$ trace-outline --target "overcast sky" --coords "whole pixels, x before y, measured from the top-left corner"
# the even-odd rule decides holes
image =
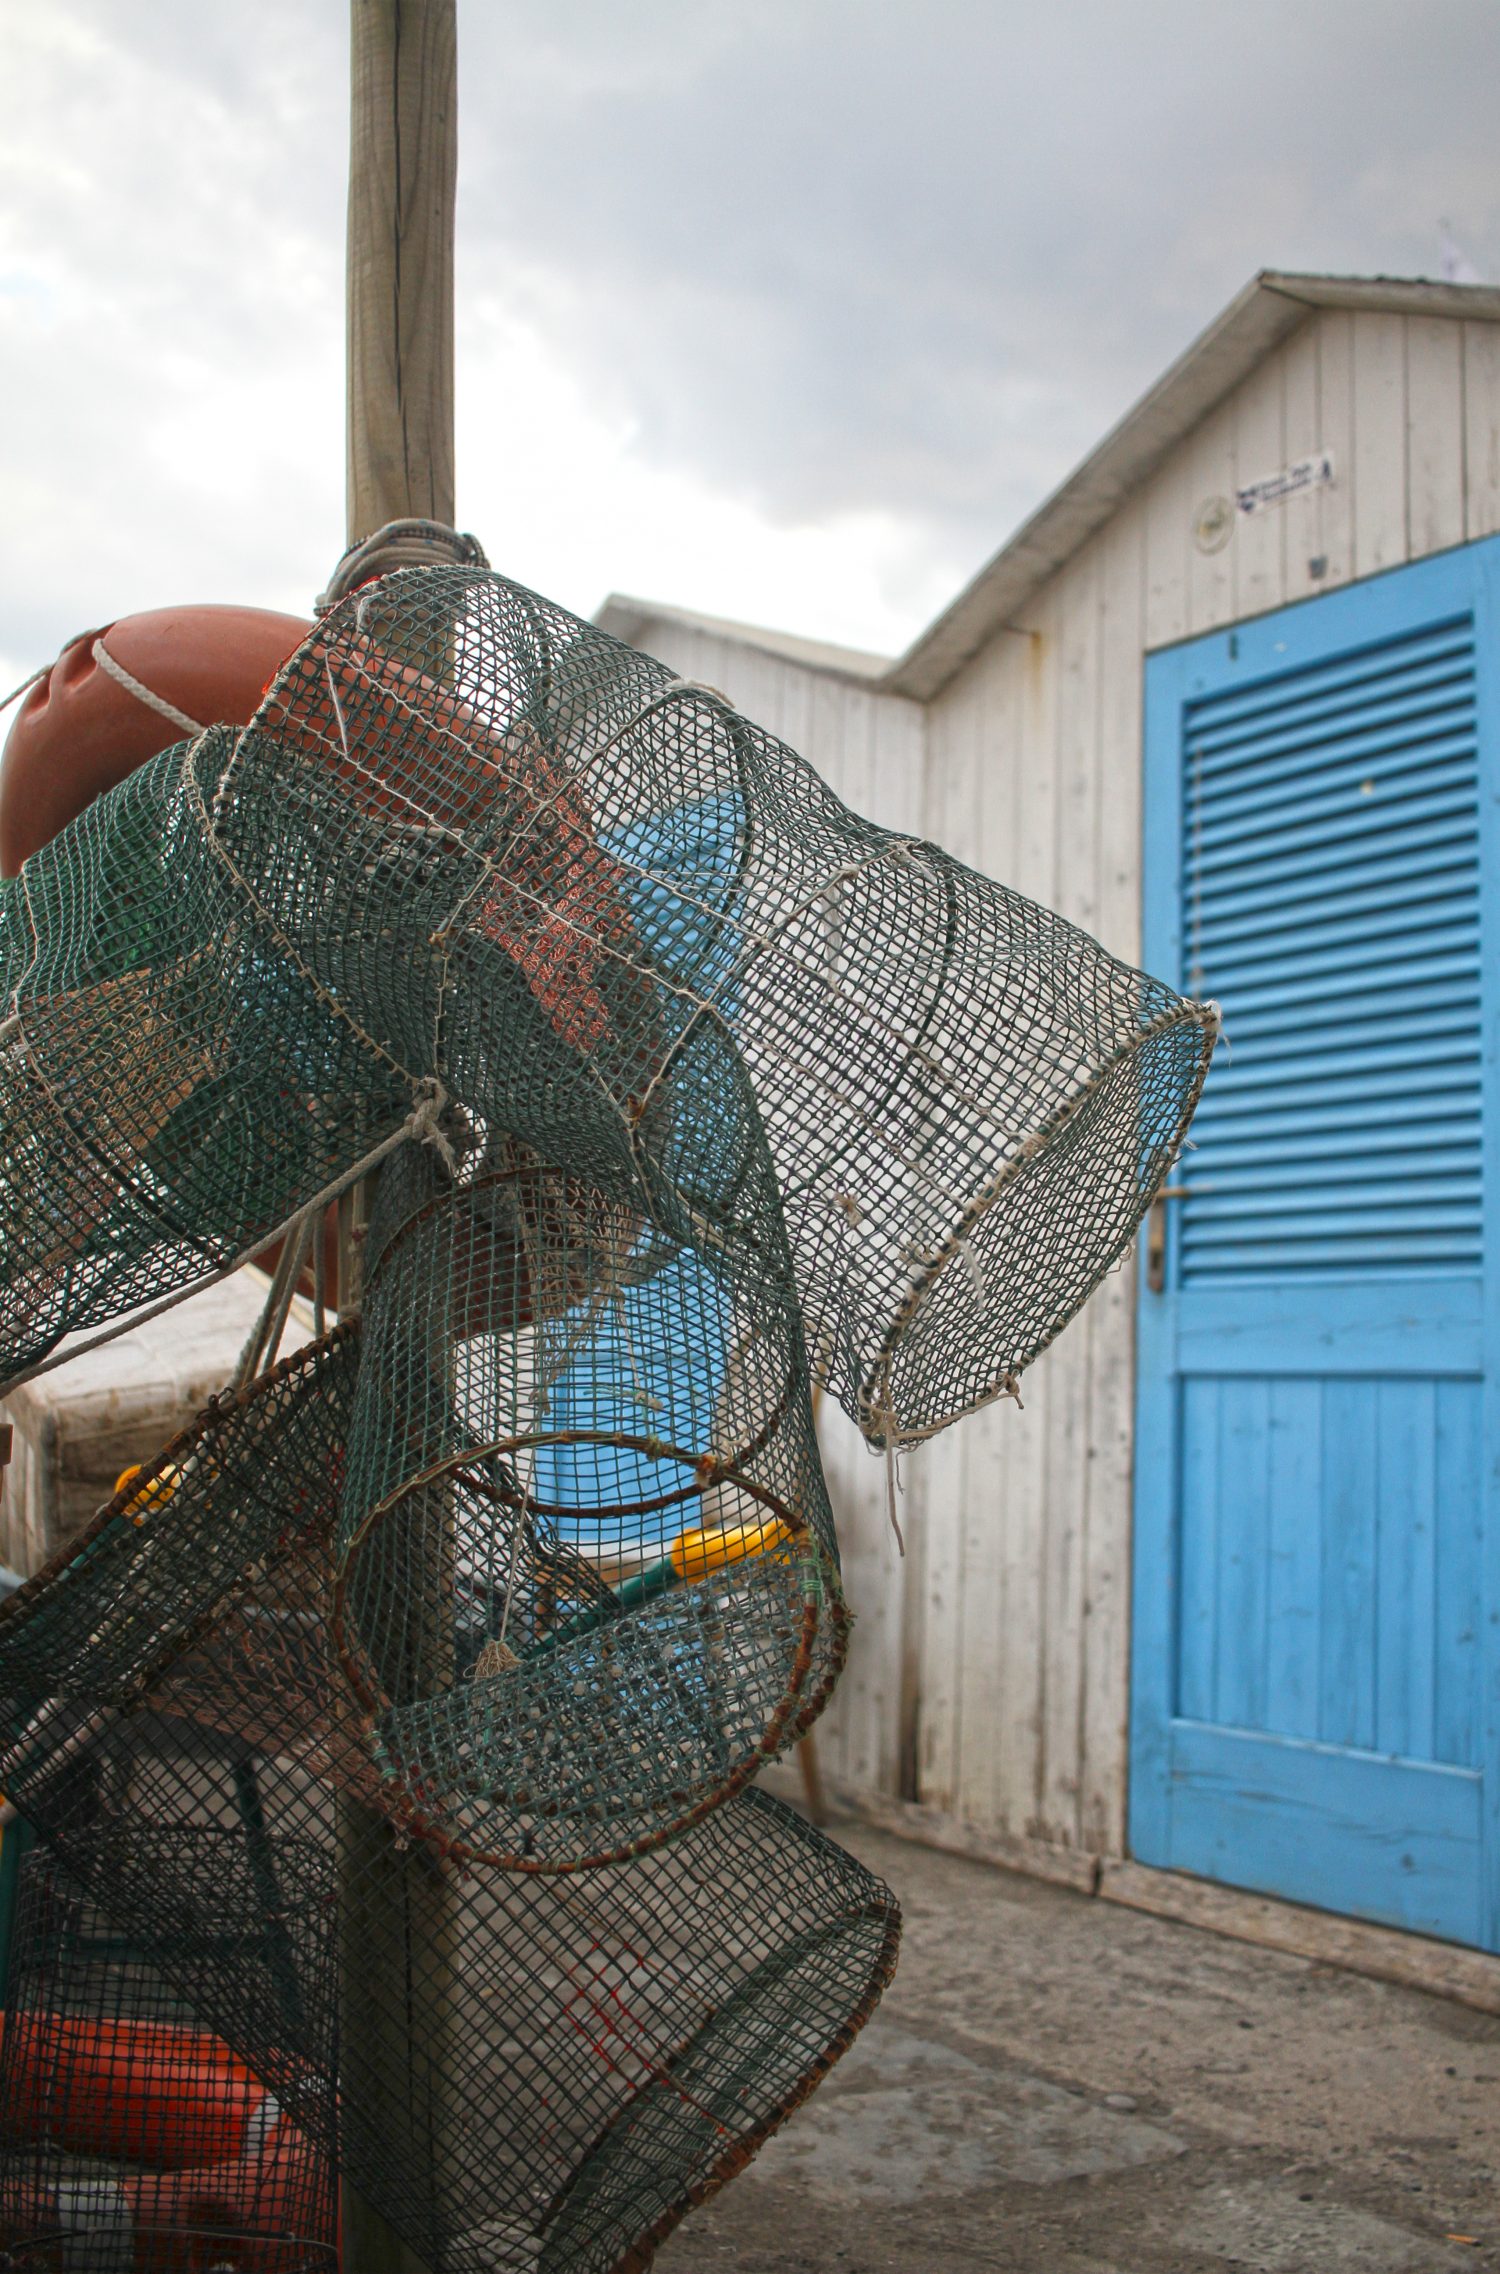
[[[458,511],[499,565],[585,613],[617,589],[887,651],[899,650],[1259,266],[1437,275],[1442,217],[1486,280],[1500,280],[1500,9],[1490,0],[607,0],[459,0]],[[341,547],[347,12],[341,0],[0,0],[0,692],[79,627],[142,606],[199,596],[305,609]]]

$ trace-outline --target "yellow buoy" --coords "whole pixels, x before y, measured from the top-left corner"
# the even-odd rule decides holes
[[[769,1517],[723,1528],[700,1528],[682,1532],[672,1543],[671,1560],[680,1581],[700,1580],[710,1574],[775,1549],[793,1537],[788,1526],[778,1518]]]
[[[126,1511],[137,1525],[141,1524],[149,1510],[164,1505],[174,1494],[180,1481],[182,1471],[174,1464],[168,1464],[150,1479],[128,1502]],[[115,1498],[127,1492],[143,1475],[147,1464],[135,1462],[122,1471],[115,1481]]]

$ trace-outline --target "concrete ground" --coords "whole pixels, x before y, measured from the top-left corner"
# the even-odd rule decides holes
[[[896,1888],[907,1918],[901,1965],[877,2016],[820,2090],[737,2181],[682,2225],[657,2257],[660,2274],[1109,2274],[1434,2274],[1500,2267],[1500,2019],[1433,1996],[1246,1945],[840,1822],[832,1831]]]

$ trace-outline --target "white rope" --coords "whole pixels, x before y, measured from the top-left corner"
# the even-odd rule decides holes
[[[885,1456],[888,1518],[897,1543],[899,1556],[904,1559],[905,1552],[904,1539],[897,1511],[897,1500],[900,1484],[897,1462],[898,1450],[895,1437],[887,1437]]]
[[[0,701],[0,713],[21,697],[34,685],[48,674],[53,666],[49,663],[36,668]]]
[[[97,640],[109,626],[91,628],[67,640],[53,662],[39,666],[8,694],[0,699],[0,714],[39,681],[46,677],[65,652],[87,640]]]
[[[328,586],[315,603],[315,613],[321,618],[357,588],[407,569],[446,566],[485,569],[490,563],[476,537],[425,517],[404,517],[390,522],[347,549],[337,565]]]
[[[513,1664],[517,1662],[514,1653],[507,1648],[506,1637],[518,1572],[520,1548],[525,1531],[530,1499],[531,1481],[529,1475],[515,1522],[500,1627],[494,1641],[497,1647],[495,1654],[497,1660],[503,1651]],[[492,1670],[503,1670],[503,1661]]]
[[[196,736],[206,731],[204,726],[141,682],[110,654],[100,634],[93,641],[91,652],[95,663],[124,689],[147,707],[189,735]]]
[[[457,1178],[459,1171],[459,1161],[447,1136],[440,1125],[441,1117],[451,1103],[448,1092],[436,1077],[431,1077],[419,1087],[427,1094],[420,1097],[403,1132],[413,1140],[432,1145],[439,1154],[451,1175]]]
[[[904,1561],[905,1545],[897,1508],[898,1493],[902,1490],[897,1462],[903,1439],[890,1390],[890,1366],[888,1356],[881,1371],[881,1403],[870,1405],[871,1416],[881,1427],[886,1478],[888,1519],[896,1540],[899,1554]]]

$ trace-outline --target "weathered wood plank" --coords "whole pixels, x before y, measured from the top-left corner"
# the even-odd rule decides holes
[[[969,1823],[988,1828],[999,1824],[1002,1812],[997,1773],[998,1751],[1007,1743],[1004,1662],[1010,1636],[1005,1589],[1004,1531],[1006,1516],[1007,1452],[1006,1426],[1014,1409],[1006,1407],[971,1416],[956,1426],[962,1446],[962,1650],[964,1677],[961,1709],[956,1812]]]
[[[1189,554],[1192,547],[1192,523],[1200,500],[1191,489],[1191,471],[1186,452],[1176,451],[1146,489],[1147,645],[1154,648],[1183,638],[1189,630]]]
[[[1354,576],[1364,576],[1403,562],[1407,557],[1405,318],[1395,315],[1365,313],[1354,319],[1352,382],[1353,395],[1352,478],[1354,485]]]
[[[966,1503],[966,1434],[961,1424],[945,1432],[915,1456],[923,1462],[924,1614],[920,1683],[920,1797],[948,1810],[956,1805],[960,1760],[960,1731],[965,1692],[964,1533]],[[972,853],[978,827],[980,766],[978,705],[971,699],[948,707],[940,726],[929,783],[934,841],[959,854]]]
[[[827,1399],[823,1399],[819,1438],[834,1456],[829,1468],[846,1594],[855,1619],[848,1664],[825,1721],[829,1729],[826,1771],[882,1787],[894,1778],[900,1647],[900,1586],[876,1466],[853,1423]],[[837,793],[857,811],[868,814],[875,799],[875,731],[882,700],[865,691],[823,678],[811,688],[809,756]]]
[[[1328,446],[1322,432],[1320,393],[1320,327],[1315,319],[1292,337],[1280,352],[1283,418],[1282,463],[1295,464]],[[1282,507],[1283,598],[1293,600],[1318,593],[1327,581],[1326,569],[1313,565],[1325,559],[1323,519],[1327,490],[1321,487],[1298,493]]]
[[[960,1683],[952,1705],[952,1769],[946,1789],[930,1775],[922,1786],[927,1798],[978,1822],[990,1817],[989,1764],[984,1744],[975,1747],[975,1731],[992,1731],[999,1702],[995,1671],[1001,1641],[998,1608],[998,1545],[991,1492],[974,1421],[961,1421],[924,1455],[929,1537],[952,1536],[958,1565],[952,1577],[952,1618],[930,1629],[924,1692],[944,1694],[938,1653],[951,1649]],[[986,819],[1013,763],[1005,735],[1005,659],[991,648],[971,677],[967,695],[945,720],[945,762],[965,787],[961,805],[948,813],[948,844],[979,863]],[[938,1583],[948,1583],[948,1565],[942,1562]],[[953,1503],[939,1515],[941,1500]]]
[[[901,1520],[907,1543],[906,1558],[900,1558],[888,1518],[884,1464],[860,1449],[860,1485],[869,1545],[864,1568],[862,1617],[867,1621],[868,1746],[880,1789],[893,1795],[913,1785],[916,1771],[915,1739],[920,1705],[925,1560],[932,1501],[925,1453],[916,1450],[904,1463]],[[883,825],[922,835],[926,828],[925,713],[910,701],[884,699],[875,714],[871,808]]]
[[[842,1411],[826,1398],[820,1400],[819,1437],[838,1536],[843,1584],[855,1621],[847,1666],[816,1734],[824,1780],[852,1775],[876,1776],[882,1637],[866,1613],[881,1606],[874,1563],[879,1550],[872,1509],[862,1491],[863,1443]],[[871,770],[871,696],[822,676],[809,689],[807,738],[801,752],[838,794],[859,812],[868,807]],[[772,682],[771,658],[756,658],[761,684],[756,692],[766,708],[751,712],[748,696],[741,705],[762,724],[774,715],[778,731],[787,711],[785,665],[776,665]]]
[[[1319,421],[1322,446],[1333,452],[1334,483],[1320,495],[1321,555],[1326,564],[1321,586],[1328,589],[1348,581],[1355,572],[1354,328],[1357,317],[1344,311],[1324,311],[1317,324]]]
[[[871,815],[885,826],[920,835],[923,828],[926,719],[923,710],[903,697],[882,697],[875,718]]]
[[[1024,1412],[1008,1405],[989,1409],[981,1425],[993,1434],[1003,1462],[1001,1587],[1006,1628],[1001,1643],[1001,1734],[997,1749],[997,1828],[1027,1837],[1035,1832],[1040,1800],[1046,1459],[1051,1377],[1050,1353],[1024,1378]],[[1028,618],[1029,638],[1010,667],[1018,676],[1014,804],[1015,857],[1005,880],[1049,906],[1056,891],[1057,735],[1060,651],[1057,596],[1053,592]]]
[[[1466,501],[1465,534],[1471,540],[1500,532],[1500,324],[1471,323],[1463,325]]]
[[[838,1533],[845,1589],[855,1622],[848,1665],[819,1728],[827,1731],[823,1763],[827,1776],[887,1792],[894,1786],[900,1652],[900,1587],[882,1502],[868,1473],[875,1467],[857,1430],[839,1408],[824,1400],[818,1431]]]
[[[1417,558],[1463,541],[1465,532],[1464,467],[1464,375],[1462,326],[1440,318],[1409,318],[1406,327],[1406,451],[1409,557]]]
[[[1288,462],[1284,393],[1284,348],[1272,356],[1241,385],[1234,398],[1236,476],[1241,486],[1277,472]],[[1235,617],[1262,613],[1281,604],[1285,594],[1285,553],[1288,507],[1279,504],[1249,515],[1236,514],[1237,531],[1233,547],[1235,574]]]
[[[786,660],[726,640],[718,667],[724,677],[708,683],[722,686],[745,716],[797,749],[822,772],[826,757],[810,746],[811,707],[806,670]]]
[[[1014,1653],[1022,1622],[1034,1614],[1034,1586],[1013,1593],[1016,1431],[1022,1421],[1012,1403],[1002,1401],[958,1425],[965,1441],[965,1689],[961,1752],[960,1810],[969,1823],[992,1828],[1004,1823],[1012,1789],[1018,1786],[1029,1796],[1034,1784],[1032,1698],[1027,1699],[1028,1726],[1019,1738],[1013,1725]],[[993,644],[974,680],[983,711],[981,723],[981,786],[974,857],[981,869],[1007,883],[1015,883],[1021,856],[1023,780],[1029,766],[1046,760],[1028,741],[1033,722],[1026,694],[1035,659],[1031,637],[1014,635]]]
[[[1085,1536],[1089,1418],[1092,1407],[1093,1336],[1087,1316],[1072,1322],[1049,1353],[1042,1547],[1043,1622],[1039,1831],[1041,1836],[1071,1846],[1078,1844],[1083,1690]],[[1056,749],[1057,790],[1056,847],[1049,901],[1069,920],[1092,932],[1098,926],[1098,752],[1100,705],[1100,548],[1081,557],[1057,598],[1059,656]]]
[[[772,735],[782,736],[788,678],[799,675],[780,658],[760,653],[716,635],[697,634],[694,644],[698,667],[689,675],[726,696],[738,711]]]
[[[1237,472],[1235,421],[1237,398],[1233,397],[1211,414],[1182,446],[1187,482],[1187,527],[1185,535],[1186,610],[1183,629],[1197,633],[1230,621],[1235,607],[1235,556],[1242,534],[1234,504]],[[1228,509],[1228,540],[1215,548],[1205,546],[1198,536],[1199,523],[1208,513]]]
[[[1097,1853],[1120,1853],[1124,1846],[1128,1763],[1129,1617],[1134,1371],[1134,1270],[1126,1264],[1093,1295],[1082,1323],[1092,1340],[1084,1515],[1083,1630],[1079,1816],[1081,1845]],[[1096,794],[1099,803],[1098,932],[1105,945],[1133,961],[1139,954],[1142,689],[1141,655],[1144,625],[1144,516],[1139,507],[1126,509],[1104,536],[1100,569],[1100,729]]]
[[[930,1521],[930,1483],[923,1453],[915,1452],[905,1465],[902,1522],[907,1541],[906,1559],[899,1558],[886,1511],[884,1466],[860,1451],[862,1497],[871,1546],[866,1560],[867,1613],[872,1630],[868,1653],[870,1749],[879,1789],[893,1796],[915,1786],[916,1730],[920,1705],[925,1551]],[[919,706],[900,698],[882,700],[876,715],[873,754],[873,816],[887,826],[922,835],[927,828],[926,713]]]

